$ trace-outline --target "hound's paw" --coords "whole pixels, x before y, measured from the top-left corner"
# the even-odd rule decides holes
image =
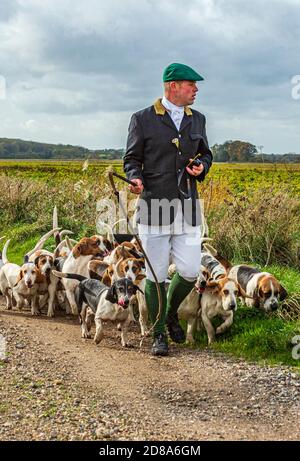
[[[129,343],[126,343],[121,345],[124,347],[127,348],[134,348],[134,346],[133,345]]]
[[[86,333],[82,333],[82,338],[87,339],[91,339],[91,334],[88,332],[84,332]]]
[[[219,327],[217,327],[216,332],[217,336],[218,334],[222,334],[224,332],[223,328]]]

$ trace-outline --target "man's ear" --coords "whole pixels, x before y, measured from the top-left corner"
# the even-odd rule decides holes
[[[82,248],[80,243],[79,243],[75,245],[72,250],[73,254],[74,257],[76,258],[80,256],[81,254],[81,250]]]
[[[108,291],[105,299],[114,304],[118,302],[117,294],[115,284],[115,282],[109,289]]]

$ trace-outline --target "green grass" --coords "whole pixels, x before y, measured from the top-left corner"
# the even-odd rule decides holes
[[[292,350],[293,346],[291,341],[294,336],[300,334],[300,320],[289,322],[276,317],[276,314],[267,315],[262,312],[253,309],[240,307],[235,314],[235,319],[231,328],[225,333],[217,337],[216,341],[210,346],[213,350],[224,353],[228,353],[234,356],[261,363],[273,365],[278,364],[290,365],[298,368],[300,373],[300,360],[294,360],[292,357]],[[202,348],[207,346],[207,340],[206,331],[201,331],[196,333],[196,339],[198,347]],[[217,319],[213,321],[215,325],[221,324],[221,320]]]

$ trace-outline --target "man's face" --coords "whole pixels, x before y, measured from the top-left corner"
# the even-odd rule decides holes
[[[176,98],[178,101],[177,105],[184,106],[193,104],[195,100],[198,89],[195,81],[190,81],[184,80],[186,81],[175,82],[171,82],[175,84],[174,89],[176,93]]]

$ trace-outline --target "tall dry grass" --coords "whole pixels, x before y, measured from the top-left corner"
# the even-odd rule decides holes
[[[209,228],[209,233],[214,245],[222,255],[230,260],[245,261],[266,265],[275,263],[300,268],[300,200],[297,196],[290,194],[287,188],[278,189],[264,188],[246,193],[232,193],[225,180],[215,182],[211,181],[200,185],[200,195],[204,201],[205,212]],[[52,214],[54,205],[58,207],[59,224],[64,227],[72,229],[78,235],[95,231],[95,225],[97,217],[96,208],[96,200],[106,197],[112,198],[111,188],[103,178],[94,182],[82,180],[70,181],[62,181],[58,184],[51,181],[43,182],[0,175],[0,217],[3,229],[25,225],[25,230],[19,238],[26,236],[26,224],[32,225],[31,231],[49,229],[52,224]],[[120,183],[117,187],[124,188]]]

